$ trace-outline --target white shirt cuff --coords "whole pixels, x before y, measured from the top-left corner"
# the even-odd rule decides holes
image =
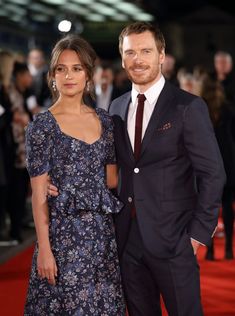
[[[193,240],[200,244],[200,245],[205,246],[206,246],[206,245],[191,237],[191,240]]]

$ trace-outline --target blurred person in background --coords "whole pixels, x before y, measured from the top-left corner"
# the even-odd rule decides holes
[[[26,169],[25,144],[25,128],[32,119],[33,115],[39,111],[35,95],[33,95],[30,89],[32,84],[33,79],[26,63],[16,62],[14,64],[12,76],[12,83],[9,90],[9,96],[12,106],[11,110],[13,114],[12,128],[15,147],[15,157],[11,180],[10,181],[11,191],[8,197],[8,202],[7,204],[10,215],[11,223],[10,236],[19,242],[23,242],[22,234],[23,224],[26,225],[27,217],[31,222],[32,218],[31,214],[27,214],[26,202],[29,186],[29,177]],[[15,199],[11,199],[13,195]]]
[[[231,102],[235,107],[235,75],[233,67],[233,60],[231,54],[225,51],[218,51],[214,56],[214,71],[213,75],[214,79],[218,80],[221,84],[223,86],[226,99]]]
[[[179,84],[176,73],[176,61],[175,57],[171,54],[167,54],[166,53],[164,62],[162,66],[162,73],[165,78],[170,82],[175,85],[178,86]]]
[[[33,92],[35,95],[37,99],[37,104],[44,109],[46,109],[50,106],[51,102],[51,94],[47,84],[47,78],[48,66],[46,62],[44,53],[41,49],[37,48],[31,49],[28,55],[28,64],[29,70],[33,78],[32,87]]]
[[[12,128],[13,117],[12,108],[12,104],[10,100],[9,93],[11,82],[13,68],[14,62],[14,57],[12,52],[2,50],[0,53],[0,246],[11,246],[16,245],[18,241],[9,237],[7,230],[6,221],[5,222],[7,211],[7,198],[10,194],[10,179],[12,179],[12,176],[15,158],[15,145],[13,137]],[[12,194],[11,199],[15,198]]]
[[[224,188],[222,200],[222,214],[225,236],[225,259],[233,259],[234,256],[233,251],[233,241],[234,219],[234,215],[233,204],[235,188],[235,109],[234,104],[232,104],[227,100],[221,83],[208,76],[204,76],[202,83],[201,96],[207,103],[210,116],[223,160],[226,174],[227,176],[227,180]],[[214,242],[208,249],[206,255],[206,259],[210,260],[214,260]]]
[[[113,67],[110,62],[105,61],[101,61],[99,65],[96,68],[95,75],[94,73],[95,93],[95,98],[90,100],[89,104],[90,103],[93,107],[97,107],[106,110],[108,112],[111,101],[118,97],[121,93],[115,85],[114,78],[114,74]]]
[[[195,80],[193,74],[187,71],[186,69],[182,68],[178,70],[177,76],[179,84],[179,87],[183,90],[193,94],[195,94]]]
[[[115,85],[120,92],[122,94],[123,94],[131,89],[131,82],[128,77],[126,72],[125,69],[122,68],[121,64],[118,63],[115,67],[115,72],[114,79]]]

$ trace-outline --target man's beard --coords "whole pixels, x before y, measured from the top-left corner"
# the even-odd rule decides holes
[[[146,74],[141,74],[140,72],[139,76],[137,72],[134,76],[132,71],[136,68],[146,70],[150,68],[148,67],[133,67],[133,66],[126,70],[126,71],[128,78],[135,84],[147,84],[154,80],[155,80],[159,73],[156,70],[155,74],[154,72],[150,72]]]

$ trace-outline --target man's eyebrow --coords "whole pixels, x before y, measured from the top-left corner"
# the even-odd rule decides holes
[[[153,48],[154,47],[145,47],[140,49],[142,50],[140,51],[147,50],[151,50],[152,52]],[[132,49],[127,49],[123,51],[125,52],[123,53],[135,51]]]

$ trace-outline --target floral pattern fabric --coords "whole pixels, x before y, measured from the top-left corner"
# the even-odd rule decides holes
[[[57,263],[58,273],[55,286],[49,284],[46,279],[42,279],[38,277],[36,264],[38,251],[37,244],[34,253],[30,280],[24,316],[64,316],[68,315],[81,316],[125,316],[125,310],[115,236],[112,214],[121,211],[122,204],[108,189],[105,182],[105,165],[115,163],[115,155],[113,139],[113,121],[103,109],[95,109],[102,126],[102,136],[94,143],[90,144],[65,134],[60,128],[50,111],[38,114],[28,127],[26,133],[27,168],[31,177],[40,175],[47,172],[51,178],[52,183],[58,187],[59,193],[58,197],[48,197],[50,223],[49,232],[51,247]]]

